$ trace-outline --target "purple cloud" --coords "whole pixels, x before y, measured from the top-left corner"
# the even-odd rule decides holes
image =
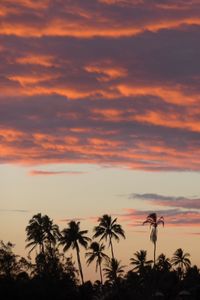
[[[130,194],[129,197],[131,199],[136,199],[146,201],[152,203],[153,205],[160,206],[165,206],[181,208],[186,209],[195,209],[199,210],[200,208],[200,198],[195,198],[191,197],[191,198],[180,196],[167,196],[151,193],[142,194],[132,193],[134,194]]]

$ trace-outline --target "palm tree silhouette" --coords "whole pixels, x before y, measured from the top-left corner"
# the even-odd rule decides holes
[[[141,250],[134,253],[135,258],[130,258],[131,264],[134,266],[133,271],[135,271],[139,273],[141,275],[144,271],[146,267],[151,266],[151,265],[153,261],[151,260],[147,261],[147,251],[145,250]]]
[[[61,233],[60,242],[60,244],[64,246],[63,250],[66,251],[68,251],[70,247],[71,248],[76,250],[77,258],[78,265],[81,278],[82,284],[84,284],[83,274],[81,262],[80,257],[80,251],[79,244],[85,248],[86,250],[89,240],[90,242],[90,238],[84,235],[87,234],[88,230],[80,230],[80,222],[76,222],[72,220],[68,224],[68,228],[63,229]]]
[[[39,252],[44,254],[44,245],[45,235],[43,227],[43,218],[41,214],[42,213],[39,213],[35,215],[29,220],[29,224],[26,228],[26,231],[27,237],[26,241],[29,242],[26,246],[26,248],[31,247],[32,247],[29,252],[29,255],[38,245],[39,247]]]
[[[90,251],[86,253],[86,257],[88,257],[87,262],[88,265],[92,263],[95,259],[96,261],[96,273],[99,266],[100,274],[101,284],[103,284],[102,267],[102,260],[104,259],[108,259],[108,257],[103,251],[105,248],[106,247],[102,244],[97,243],[99,242],[92,242],[89,248],[92,251]]]
[[[174,253],[172,258],[171,261],[172,266],[174,266],[178,268],[177,270],[179,274],[180,279],[181,278],[184,271],[188,270],[191,265],[191,263],[190,258],[189,260],[190,254],[188,253],[184,253],[182,249],[180,248],[178,248]]]
[[[157,214],[156,213],[152,213],[148,215],[146,220],[143,223],[143,225],[148,223],[149,224],[150,224],[151,229],[150,240],[153,242],[154,246],[154,265],[155,267],[156,255],[156,251],[157,235],[157,228],[159,224],[162,224],[164,227],[164,218],[162,216],[159,218],[157,218]]]
[[[168,258],[162,253],[158,256],[156,266],[158,270],[163,271],[169,271],[171,268],[171,264],[169,258]]]
[[[37,213],[39,214],[34,215],[29,222],[29,224],[26,228],[27,237],[26,241],[29,242],[26,246],[26,248],[28,247],[32,247],[30,251],[29,250],[29,255],[38,245],[39,247],[39,251],[44,254],[45,252],[45,245],[47,245],[51,250],[53,245],[55,246],[57,239],[58,241],[59,233],[59,229],[57,225],[53,224],[53,220],[52,220],[46,215],[42,216],[41,213]]]
[[[116,259],[111,258],[111,259],[108,260],[104,269],[103,270],[105,275],[108,280],[114,283],[118,283],[117,282],[121,276],[122,276],[124,272],[124,267],[126,266],[121,266],[121,261],[119,261]]]
[[[118,241],[119,241],[119,236],[121,236],[124,238],[125,238],[125,234],[123,229],[122,229],[121,225],[116,223],[117,222],[117,218],[116,217],[113,221],[112,218],[110,215],[104,214],[106,215],[104,215],[98,219],[99,225],[94,228],[94,231],[95,233],[93,237],[94,238],[102,237],[100,239],[100,241],[104,239],[107,241],[108,238],[109,240],[109,246],[111,247],[111,251],[112,259],[114,259],[114,253],[112,241],[113,238]]]
[[[60,234],[58,226],[59,225],[53,224],[53,220],[52,220],[46,215],[44,216],[43,217],[43,228],[45,236],[45,242],[48,243],[49,248],[52,249],[52,246],[56,246],[55,245],[57,241],[60,236]]]

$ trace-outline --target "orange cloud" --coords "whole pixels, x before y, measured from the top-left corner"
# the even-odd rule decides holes
[[[134,36],[142,33],[148,31],[156,32],[163,29],[176,28],[183,25],[200,25],[200,22],[197,10],[193,9],[191,5],[179,5],[173,4],[167,5],[148,3],[140,1],[133,2],[125,1],[113,1],[109,0],[105,1],[93,1],[92,6],[83,5],[81,1],[76,3],[72,2],[63,3],[62,8],[57,6],[53,15],[52,12],[54,4],[47,0],[43,1],[19,0],[21,1],[8,0],[2,7],[2,16],[3,18],[1,23],[0,34],[7,35],[14,35],[24,37],[34,37],[55,36],[64,37],[64,36],[80,38],[107,37],[112,37],[117,38],[121,37]],[[30,16],[37,21],[29,22],[24,18],[19,19],[18,16],[22,13],[28,11],[22,9],[29,9]],[[134,17],[135,11],[141,14],[141,7],[146,13],[146,18],[142,15],[140,19]],[[105,4],[112,4],[116,9],[115,14],[108,10]],[[122,15],[121,7],[127,10]],[[165,13],[173,10],[173,14]],[[133,17],[129,14],[132,9]],[[184,13],[180,13],[180,6]]]
[[[51,67],[56,65],[55,61],[54,63],[54,57],[52,56],[42,55],[38,55],[32,54],[34,55],[28,56],[20,57],[16,59],[16,62],[22,64],[27,65],[31,64],[36,65],[40,65],[46,67]]]
[[[37,9],[35,10],[47,8],[50,2],[49,0],[43,0],[42,2],[37,0],[6,0],[6,7],[12,7],[11,5],[15,6],[15,8],[18,4],[19,5],[23,7],[23,6],[31,9]]]
[[[38,27],[29,25],[28,27],[23,24],[11,24],[4,21],[0,29],[0,34],[7,35],[14,35],[23,37],[30,36],[39,38],[45,36],[75,37],[78,38],[92,38],[97,36],[102,37],[112,37],[117,38],[138,35],[146,31],[156,32],[163,29],[177,28],[182,25],[200,25],[200,20],[191,18],[192,19],[187,19],[160,22],[156,24],[152,24],[146,25],[141,28],[141,26],[133,26],[129,27],[112,29],[105,28],[92,27],[86,25],[81,28],[82,24],[77,25],[73,24],[69,24],[64,21],[54,20],[47,25],[43,28]],[[112,25],[111,23],[107,26]]]
[[[191,121],[187,116],[183,117],[176,114],[170,113],[172,114],[166,114],[163,112],[157,112],[151,111],[146,114],[147,115],[134,116],[133,119],[137,121],[166,127],[175,128],[183,128],[198,132],[200,131],[200,121],[197,120],[196,122],[191,119]]]
[[[197,95],[190,95],[184,94],[180,86],[158,86],[160,85],[154,86],[145,86],[147,85],[139,86],[130,86],[123,84],[121,84],[117,86],[117,88],[121,94],[125,96],[140,95],[154,95],[160,97],[164,101],[168,102],[169,103],[177,104],[183,106],[187,106],[188,104],[192,104],[200,101],[200,97]]]
[[[112,80],[115,79],[119,78],[124,77],[127,75],[127,71],[125,69],[111,66],[103,65],[103,63],[100,64],[102,65],[96,66],[87,66],[86,65],[85,70],[90,73],[95,73],[101,75],[96,78],[100,81],[102,81],[107,82]]]

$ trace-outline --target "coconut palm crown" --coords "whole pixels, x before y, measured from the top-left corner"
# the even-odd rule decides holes
[[[171,262],[172,266],[178,267],[179,273],[180,271],[180,276],[185,271],[191,266],[191,262],[189,258],[190,256],[190,254],[188,253],[184,253],[183,250],[184,249],[178,248],[173,255]]]
[[[151,266],[151,264],[154,262],[151,260],[147,260],[147,251],[145,250],[142,250],[138,251],[134,253],[134,257],[132,258],[130,258],[131,264],[134,266],[133,271],[136,271],[141,275],[144,271],[146,267]]]
[[[104,273],[107,279],[113,283],[117,283],[117,282],[122,276],[123,275],[125,266],[121,265],[121,261],[111,258],[113,259],[108,260],[106,264],[104,269]]]
[[[31,253],[38,245],[39,247],[39,252],[43,253],[44,255],[45,250],[45,246],[49,246],[50,248],[55,245],[59,237],[59,229],[57,225],[53,224],[53,220],[52,220],[46,215],[42,216],[40,212],[31,218],[27,227],[26,228],[27,237],[26,241],[29,243],[25,246],[27,247],[31,247],[30,251],[28,252]]]
[[[99,225],[94,228],[94,230],[95,234],[94,234],[93,238],[97,238],[100,237],[100,241],[104,239],[107,241],[108,239],[109,241],[109,245],[111,248],[111,253],[113,260],[114,258],[114,253],[112,240],[113,238],[117,241],[119,242],[119,236],[125,238],[125,234],[120,224],[117,224],[117,218],[114,219],[109,215],[106,214],[104,215],[98,219],[99,223]]]

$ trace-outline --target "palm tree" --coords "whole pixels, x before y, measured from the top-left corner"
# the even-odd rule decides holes
[[[178,271],[180,278],[181,278],[184,271],[188,270],[191,265],[191,262],[189,258],[190,256],[189,252],[184,254],[183,250],[180,248],[178,248],[174,253],[172,258],[171,261],[172,266],[178,267],[177,271]]]
[[[104,239],[107,241],[108,238],[109,240],[109,246],[111,247],[111,251],[112,259],[114,259],[114,253],[112,241],[113,238],[118,241],[119,241],[119,236],[121,236],[124,238],[125,238],[125,234],[123,229],[122,229],[121,225],[116,223],[117,222],[117,218],[116,218],[113,220],[111,216],[106,214],[104,215],[98,219],[99,225],[94,228],[94,231],[95,233],[93,237],[94,238],[102,237],[100,239],[100,241]]]
[[[43,217],[43,228],[45,237],[45,241],[48,245],[51,253],[52,252],[53,254],[52,247],[53,246],[55,246],[58,239],[59,239],[60,235],[59,229],[58,226],[59,225],[53,224],[53,220],[52,220],[46,215],[44,216]]]
[[[52,220],[46,215],[42,216],[41,213],[37,213],[39,214],[34,215],[29,222],[29,225],[26,227],[27,237],[26,241],[29,242],[26,246],[27,247],[32,247],[29,253],[38,246],[39,246],[39,251],[44,254],[45,250],[45,245],[49,247],[51,249],[53,244],[55,246],[57,239],[58,241],[59,233],[59,229],[57,225],[53,224],[53,220]]]
[[[157,259],[157,263],[156,266],[158,270],[165,271],[169,271],[171,268],[171,264],[169,258],[166,258],[166,257],[163,253],[159,255]]]
[[[92,251],[90,251],[86,253],[86,257],[88,257],[87,262],[88,265],[92,263],[95,259],[96,261],[96,273],[99,266],[100,274],[101,284],[103,284],[102,267],[101,268],[102,260],[104,259],[108,259],[108,257],[103,251],[105,248],[106,247],[102,244],[97,243],[99,242],[92,242],[89,248]]]
[[[102,270],[104,270],[105,275],[108,279],[110,281],[114,283],[117,283],[118,279],[122,276],[124,272],[124,267],[126,266],[121,266],[121,261],[119,261],[114,258],[107,260],[106,267]]]
[[[38,245],[39,247],[39,252],[43,253],[44,255],[44,244],[45,236],[43,228],[43,218],[41,214],[42,213],[39,213],[35,215],[29,220],[29,224],[26,228],[27,237],[26,241],[29,242],[26,246],[26,248],[31,247],[32,247],[30,251],[29,250],[29,255]]]
[[[90,238],[84,235],[87,234],[88,230],[80,230],[80,222],[76,222],[72,220],[68,224],[68,228],[63,229],[61,233],[60,242],[60,244],[64,246],[63,250],[66,251],[67,251],[71,248],[76,250],[77,258],[78,265],[81,278],[82,284],[84,283],[82,267],[80,257],[80,251],[79,244],[85,248],[86,250],[88,243],[89,240],[90,242]]]
[[[151,265],[153,261],[151,260],[147,261],[147,251],[145,250],[141,250],[134,253],[135,258],[131,258],[130,260],[132,265],[134,265],[133,271],[136,271],[141,275],[144,271],[146,267],[151,266]]]
[[[146,220],[143,223],[143,225],[148,223],[149,224],[150,224],[151,229],[150,240],[153,242],[154,246],[154,265],[155,267],[156,255],[156,251],[157,235],[157,229],[158,225],[162,224],[164,227],[164,219],[162,215],[160,218],[157,218],[157,214],[156,213],[152,213],[148,215]]]

